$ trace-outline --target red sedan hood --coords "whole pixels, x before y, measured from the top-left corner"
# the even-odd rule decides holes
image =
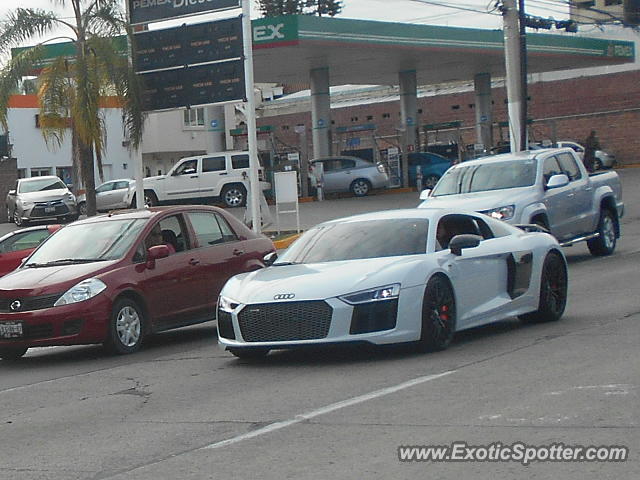
[[[84,279],[95,276],[109,269],[116,261],[103,261],[90,263],[34,268],[20,268],[5,276],[0,279],[0,297],[6,292],[18,292],[22,294],[41,295],[63,293]]]

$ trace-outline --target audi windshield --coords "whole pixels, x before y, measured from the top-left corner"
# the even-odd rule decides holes
[[[298,241],[294,243],[274,265],[312,263],[411,255],[425,253],[427,240],[428,224],[427,219],[382,219],[376,220],[358,221],[326,224],[315,227],[304,234]]]

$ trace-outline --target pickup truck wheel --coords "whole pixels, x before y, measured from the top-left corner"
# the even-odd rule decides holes
[[[237,207],[241,207],[246,205],[247,193],[245,188],[241,185],[234,185],[226,185],[222,190],[221,195],[222,200],[225,206],[229,208]]]
[[[539,306],[536,311],[518,316],[525,323],[538,323],[559,320],[564,312],[566,306],[568,286],[568,280],[566,264],[562,258],[558,253],[551,252],[546,256],[543,266],[540,281]]]
[[[371,189],[371,185],[369,181],[365,179],[356,179],[351,183],[350,189],[354,195],[354,196],[358,197],[362,197],[367,195]]]
[[[591,254],[595,256],[606,256],[612,254],[615,249],[617,241],[615,227],[615,218],[610,209],[601,210],[597,233],[599,234],[598,237],[588,241],[587,245]]]

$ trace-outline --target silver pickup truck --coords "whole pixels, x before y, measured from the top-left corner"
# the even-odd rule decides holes
[[[482,158],[460,164],[450,168],[431,191],[426,190],[421,193],[421,208],[440,207],[459,207],[484,213],[512,224],[530,224],[542,227],[549,231],[565,246],[585,240],[591,253],[597,256],[612,254],[620,234],[620,219],[624,212],[621,183],[617,173],[613,171],[589,174],[573,150],[568,148],[537,150]]]

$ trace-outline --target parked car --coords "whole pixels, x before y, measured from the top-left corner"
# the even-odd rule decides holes
[[[183,158],[165,175],[144,178],[143,182],[145,197],[145,204],[152,206],[165,203],[188,203],[198,200],[203,200],[219,198],[226,207],[237,207],[245,205],[247,196],[246,178],[249,174],[249,152],[231,151]],[[264,181],[264,172],[259,168],[260,187],[263,191],[271,188],[270,184]],[[129,205],[135,205],[135,188],[130,190]]]
[[[620,179],[615,171],[589,174],[572,148],[559,149],[546,149],[487,157],[462,163],[449,169],[431,192],[422,191],[420,207],[462,208],[479,211],[513,224],[537,224],[549,230],[565,246],[585,240],[592,255],[608,255],[613,253],[620,234],[620,218],[625,214]]]
[[[444,173],[452,164],[451,160],[435,153],[427,152],[415,152],[409,154],[408,158],[409,172],[409,185],[417,185],[416,181],[417,175],[417,166],[421,166],[422,180],[422,188],[433,188]]]
[[[320,168],[322,168],[323,184],[323,193],[350,192],[359,197],[365,196],[373,189],[387,188],[389,184],[389,177],[384,164],[380,162],[374,164],[361,158],[348,156],[341,156],[337,157],[326,157],[313,159],[310,163],[310,179],[312,187],[317,187],[317,179],[320,174]]]
[[[218,305],[218,333],[220,343],[237,357],[260,357],[275,349],[284,349],[323,344],[366,342],[379,345],[416,341],[422,350],[441,350],[448,346],[455,332],[515,316],[531,322],[558,320],[563,314],[567,296],[567,266],[558,242],[551,235],[538,231],[529,233],[487,216],[454,209],[406,209],[360,215],[324,223],[309,230],[269,267],[263,270],[232,277],[222,290]]]
[[[76,199],[66,184],[56,176],[42,176],[38,177],[26,178],[17,180],[15,188],[9,191],[6,200],[7,219],[13,222],[20,227],[30,221],[38,221],[55,219],[59,221],[72,221],[78,218],[78,214]]]
[[[616,159],[614,155],[601,150],[595,150],[595,157],[593,167],[595,170],[599,170],[603,168],[613,168],[616,164]],[[563,140],[556,143],[559,148],[569,148],[573,149],[581,160],[583,159],[585,150],[583,146],[576,142]]]
[[[98,212],[105,212],[113,210],[129,208],[132,192],[135,188],[135,184],[134,180],[128,179],[119,179],[106,182],[96,188],[96,208]],[[86,194],[80,194],[77,198],[79,213],[86,216]]]
[[[52,234],[61,228],[63,225],[41,225],[13,231],[0,238],[0,276],[3,276],[17,268],[21,264],[22,260],[29,256],[34,250]]]
[[[121,211],[78,221],[63,228],[39,247],[21,267],[0,279],[0,358],[15,359],[23,356],[29,347],[42,346],[102,343],[112,352],[122,354],[137,351],[148,334],[178,327],[214,320],[218,295],[227,279],[236,274],[264,268],[263,257],[275,250],[272,242],[265,237],[256,235],[231,215],[218,208],[207,206],[183,206]]]

